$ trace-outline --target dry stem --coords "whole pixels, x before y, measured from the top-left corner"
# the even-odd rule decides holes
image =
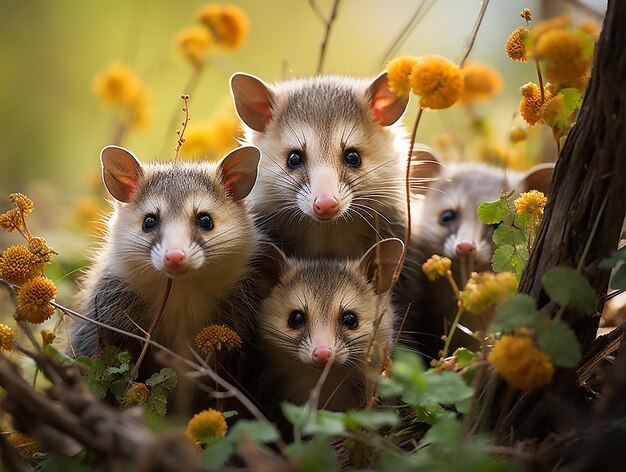
[[[330,15],[327,20],[324,17],[315,0],[309,0],[312,9],[325,25],[325,33],[320,48],[320,53],[316,72],[319,76],[322,72],[326,53],[331,30],[337,16],[339,5],[342,0],[334,0]]]

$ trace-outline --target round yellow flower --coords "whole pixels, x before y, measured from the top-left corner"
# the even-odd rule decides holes
[[[584,55],[584,43],[580,36],[571,30],[559,29],[555,29],[547,32],[538,39],[536,50],[537,56],[546,61],[545,71],[547,79],[564,87],[573,87],[578,85],[584,80],[590,69],[592,60]]]
[[[525,129],[518,127],[513,127],[509,133],[509,141],[514,144],[517,143],[525,141],[527,137],[527,132]]]
[[[199,21],[207,27],[212,34],[213,38],[218,45],[231,49],[237,49],[241,47],[247,38],[249,26],[248,19],[244,11],[236,5],[226,4],[207,4],[199,11],[197,16]]]
[[[150,395],[150,389],[146,384],[142,383],[134,383],[127,391],[125,395],[126,400],[131,404],[140,405],[146,402]]]
[[[22,212],[26,215],[28,215],[32,213],[34,209],[34,205],[31,199],[24,195],[20,193],[10,194],[10,199],[13,204]]]
[[[21,285],[36,276],[42,273],[45,264],[37,257],[30,252],[25,246],[19,245],[14,245],[6,249],[0,256],[0,278],[4,279],[14,284]]]
[[[143,91],[143,84],[132,69],[127,65],[120,63],[113,63],[93,79],[92,84],[92,89],[96,95],[100,96],[104,102],[112,104],[135,104]]]
[[[544,34],[555,29],[560,29],[570,27],[572,24],[572,20],[571,15],[567,14],[560,16],[547,19],[538,23],[530,29],[526,43],[527,54],[530,56],[534,55],[537,43]]]
[[[512,296],[517,291],[517,281],[512,273],[508,272],[504,272],[495,274],[488,272],[479,273],[473,272],[463,291],[458,294],[460,299],[459,303],[465,311],[480,315],[484,313],[489,309],[495,307]]]
[[[212,42],[212,38],[210,33],[206,28],[199,26],[191,26],[182,30],[176,37],[176,44],[183,54],[192,64],[197,66],[203,64],[207,52]]]
[[[5,351],[12,351],[15,340],[15,334],[12,328],[4,324],[0,323],[0,350]]]
[[[511,33],[505,45],[505,50],[506,54],[510,59],[522,62],[526,62],[526,43],[528,36],[528,30],[520,26]]]
[[[221,412],[213,409],[207,409],[193,416],[189,421],[187,427],[187,435],[194,441],[203,441],[210,438],[224,437],[228,429],[225,419]]]
[[[464,76],[464,85],[463,92],[461,96],[461,101],[465,103],[471,103],[477,101],[482,101],[491,99],[501,91],[502,87],[502,79],[500,75],[494,68],[487,64],[477,63],[469,63],[463,67],[462,71]]]
[[[185,141],[184,145],[181,149],[181,156],[190,159],[219,159],[229,151],[238,145],[237,138],[242,136],[242,131],[240,123],[230,100],[219,107],[207,120],[200,122],[193,122],[189,125],[185,134]]]
[[[51,331],[44,329],[45,330],[41,330],[40,334],[42,339],[42,343],[44,348],[52,344],[56,337],[55,333]]]
[[[430,281],[433,281],[441,277],[445,277],[447,273],[451,266],[451,261],[448,257],[443,257],[443,258],[438,255],[433,255],[422,265],[422,269],[427,276]]]
[[[51,255],[58,255],[58,253],[48,246],[45,239],[40,237],[34,237],[29,240],[28,244],[28,248],[30,252],[41,260],[45,262],[49,262]]]
[[[513,202],[516,208],[516,213],[521,215],[526,214],[532,215],[536,218],[541,218],[543,215],[544,209],[547,202],[547,197],[541,192],[536,190],[532,190],[528,192],[521,193],[519,197]]]
[[[449,60],[441,56],[433,55],[428,55],[419,57],[410,74],[410,82],[413,92],[420,96],[420,105],[425,108],[436,109],[443,109],[451,106],[458,101],[463,91],[464,81],[463,74],[458,66]]]
[[[12,444],[20,453],[24,458],[30,458],[39,451],[39,447],[37,441],[32,437],[24,434],[18,433],[14,433],[9,435],[9,440]]]
[[[20,318],[28,322],[35,324],[43,323],[53,315],[55,309],[49,302],[54,300],[57,293],[56,288],[52,281],[43,276],[39,276],[23,284],[19,291],[17,296]]]
[[[19,208],[15,208],[5,213],[0,215],[0,225],[10,233],[17,229],[21,228],[23,225],[22,213]]]
[[[223,349],[228,350],[239,348],[242,346],[242,341],[239,335],[230,328],[224,325],[210,325],[203,328],[195,337],[195,345],[201,355],[205,356],[216,350],[218,351]]]
[[[413,68],[417,62],[417,58],[409,56],[403,56],[389,61],[386,67],[389,87],[390,91],[394,92],[397,96],[409,96],[411,91],[411,86],[409,81],[409,77]]]
[[[582,31],[591,37],[594,41],[598,39],[600,32],[600,30],[596,22],[592,20],[588,20],[581,23],[577,28]]]
[[[552,379],[554,372],[554,367],[549,357],[537,348],[532,337],[529,332],[520,330],[515,335],[504,335],[496,342],[492,351],[487,358],[493,364],[495,371],[513,387],[526,391],[531,391],[548,384]]]
[[[539,86],[531,82],[526,84],[520,88],[520,92],[523,98],[520,102],[520,113],[523,119],[531,126],[532,126],[541,120],[541,118],[544,102],[541,98],[541,92]]]

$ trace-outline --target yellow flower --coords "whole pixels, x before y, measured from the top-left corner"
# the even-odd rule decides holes
[[[49,262],[51,255],[58,255],[58,253],[48,246],[45,239],[40,237],[34,237],[29,240],[28,244],[28,248],[30,252],[41,260],[45,262]]]
[[[32,213],[34,209],[34,205],[31,199],[24,195],[20,193],[10,194],[10,199],[13,204],[22,212],[23,212],[24,216],[28,215]]]
[[[131,68],[124,64],[120,63],[113,63],[93,79],[92,84],[92,89],[96,95],[100,96],[104,102],[112,104],[136,104],[143,90],[143,84]]]
[[[226,4],[206,4],[198,13],[198,20],[208,28],[217,44],[229,49],[237,49],[241,47],[246,40],[249,28],[248,19],[244,11],[236,5]]]
[[[526,43],[528,36],[528,30],[520,26],[511,33],[505,45],[505,50],[506,54],[510,59],[522,62],[526,62]]]
[[[52,344],[56,337],[55,333],[51,331],[44,329],[40,331],[40,334],[42,339],[42,343],[44,348]]]
[[[17,296],[20,318],[28,322],[35,324],[43,323],[53,315],[55,309],[49,302],[54,300],[57,293],[56,288],[52,281],[43,276],[39,276],[23,284],[19,291]]]
[[[502,79],[500,75],[494,68],[487,64],[475,63],[469,63],[463,67],[462,71],[464,76],[464,85],[463,92],[461,96],[461,101],[465,103],[471,103],[477,101],[482,101],[490,99],[499,93],[502,88]]]
[[[487,272],[479,273],[473,272],[463,291],[458,294],[460,299],[459,303],[465,311],[471,312],[479,315],[485,312],[489,309],[498,305],[513,295],[517,289],[517,282],[515,276],[509,272],[504,272],[495,274]]]
[[[420,95],[420,106],[432,109],[443,109],[451,106],[458,101],[462,93],[464,84],[463,74],[457,65],[442,56],[432,55],[428,55],[419,57],[410,75],[410,82],[412,89],[415,94]]]
[[[39,447],[37,441],[32,437],[24,434],[18,433],[14,433],[9,435],[9,440],[12,444],[20,453],[24,458],[30,458],[39,451]]]
[[[146,402],[150,395],[150,389],[143,383],[134,383],[127,391],[125,395],[126,400],[131,404],[140,405]]]
[[[448,257],[443,257],[443,258],[438,255],[433,255],[422,265],[422,269],[427,276],[430,281],[433,281],[440,277],[445,277],[451,266],[451,261]]]
[[[142,130],[148,128],[152,121],[152,110],[144,93],[139,100],[133,107],[131,111],[131,116],[130,123],[133,128],[138,130]]]
[[[222,348],[229,350],[242,347],[242,341],[240,337],[236,332],[224,325],[209,325],[200,330],[195,338],[195,345],[201,355],[205,356],[216,350],[222,350]]]
[[[591,37],[594,41],[598,39],[600,31],[599,27],[598,27],[597,23],[592,20],[587,20],[580,24],[578,27],[579,30],[582,31]]]
[[[547,202],[547,197],[541,192],[536,190],[532,190],[528,192],[521,193],[519,197],[513,202],[516,208],[516,213],[522,215],[529,214],[538,219],[543,216],[544,209]]]
[[[5,351],[12,351],[15,340],[15,334],[12,328],[4,324],[0,323],[0,350]]]
[[[413,68],[417,62],[416,58],[409,56],[402,56],[388,62],[386,68],[388,79],[389,89],[397,95],[400,96],[409,96],[411,89],[409,78]]]
[[[17,207],[5,213],[0,215],[0,225],[10,233],[17,229],[21,228],[23,224],[22,213]]]
[[[520,330],[515,335],[504,335],[496,342],[492,351],[487,358],[493,364],[495,371],[513,387],[526,391],[531,391],[548,384],[552,379],[554,372],[554,367],[549,357],[537,348],[530,333],[524,330]]]
[[[203,441],[210,438],[224,437],[228,429],[225,419],[221,412],[213,409],[207,409],[193,416],[189,421],[187,427],[187,434],[194,442],[199,441]]]
[[[14,284],[21,285],[36,276],[42,273],[45,264],[28,250],[25,246],[18,245],[8,247],[0,256],[0,278],[4,279]]]
[[[514,144],[517,143],[525,141],[527,137],[527,132],[525,129],[518,127],[513,127],[509,133],[509,141]]]
[[[199,26],[191,26],[182,30],[176,37],[176,44],[183,54],[193,65],[197,66],[203,63],[207,51],[212,42],[212,38],[210,33],[206,28]]]
[[[496,141],[490,140],[483,144],[480,150],[480,161],[481,161],[493,166],[506,166],[509,160],[509,154],[506,149],[501,143]]]
[[[526,43],[527,52],[529,56],[533,56],[537,44],[540,38],[546,33],[555,29],[560,29],[570,27],[572,24],[572,20],[570,14],[566,14],[561,16],[548,19],[540,22],[530,29]]]
[[[520,103],[520,113],[524,120],[531,126],[532,126],[542,119],[541,118],[544,103],[541,99],[541,92],[539,86],[531,82],[529,82],[520,88],[520,92],[523,97]]]
[[[572,30],[558,29],[554,29],[546,33],[539,38],[536,49],[537,56],[546,61],[545,74],[549,81],[557,83],[563,87],[571,87],[580,86],[581,82],[584,82],[591,66],[592,59],[584,54],[584,44],[581,36]]]

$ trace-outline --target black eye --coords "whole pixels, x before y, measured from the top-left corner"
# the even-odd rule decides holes
[[[294,311],[289,315],[288,322],[288,326],[291,328],[296,329],[300,328],[305,325],[306,321],[306,319],[304,313],[300,311]]]
[[[150,232],[157,228],[159,224],[159,220],[157,216],[153,214],[148,214],[150,215],[146,215],[143,222],[142,229],[145,232]]]
[[[343,159],[345,163],[349,166],[354,168],[359,167],[361,163],[361,159],[359,154],[357,150],[352,149],[348,149],[344,154]]]
[[[292,169],[301,168],[304,164],[304,157],[302,152],[298,151],[291,151],[288,156],[287,163],[288,167]]]
[[[441,225],[447,225],[453,222],[456,218],[456,213],[452,210],[445,210],[440,214],[439,223]]]
[[[208,214],[204,213],[202,213],[197,216],[196,223],[196,225],[200,228],[204,230],[211,230],[213,227],[213,222],[211,218]]]
[[[348,328],[352,330],[356,329],[358,326],[358,319],[356,315],[354,313],[350,312],[344,312],[341,316],[341,323]]]

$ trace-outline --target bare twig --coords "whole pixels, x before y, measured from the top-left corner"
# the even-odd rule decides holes
[[[189,94],[182,94],[181,97],[184,103],[183,111],[185,114],[185,118],[182,123],[182,128],[176,132],[178,136],[177,147],[176,145],[175,151],[174,162],[177,162],[179,155],[180,150],[185,142],[184,134],[190,119],[189,114]],[[171,278],[170,281],[171,286]]]
[[[322,73],[326,52],[331,31],[333,25],[336,19],[338,10],[341,0],[334,0],[334,1],[330,15],[328,19],[324,20],[325,24],[325,33],[321,45],[319,58],[317,68],[317,73],[318,75]],[[315,0],[310,0],[309,2],[317,15],[323,17],[316,4]]]
[[[473,48],[475,40],[477,36],[478,32],[483,20],[485,13],[489,3],[489,0],[483,0],[481,4],[481,8],[480,10],[470,37],[467,45],[465,53],[462,59],[459,64],[459,67],[462,68],[467,60]]]

